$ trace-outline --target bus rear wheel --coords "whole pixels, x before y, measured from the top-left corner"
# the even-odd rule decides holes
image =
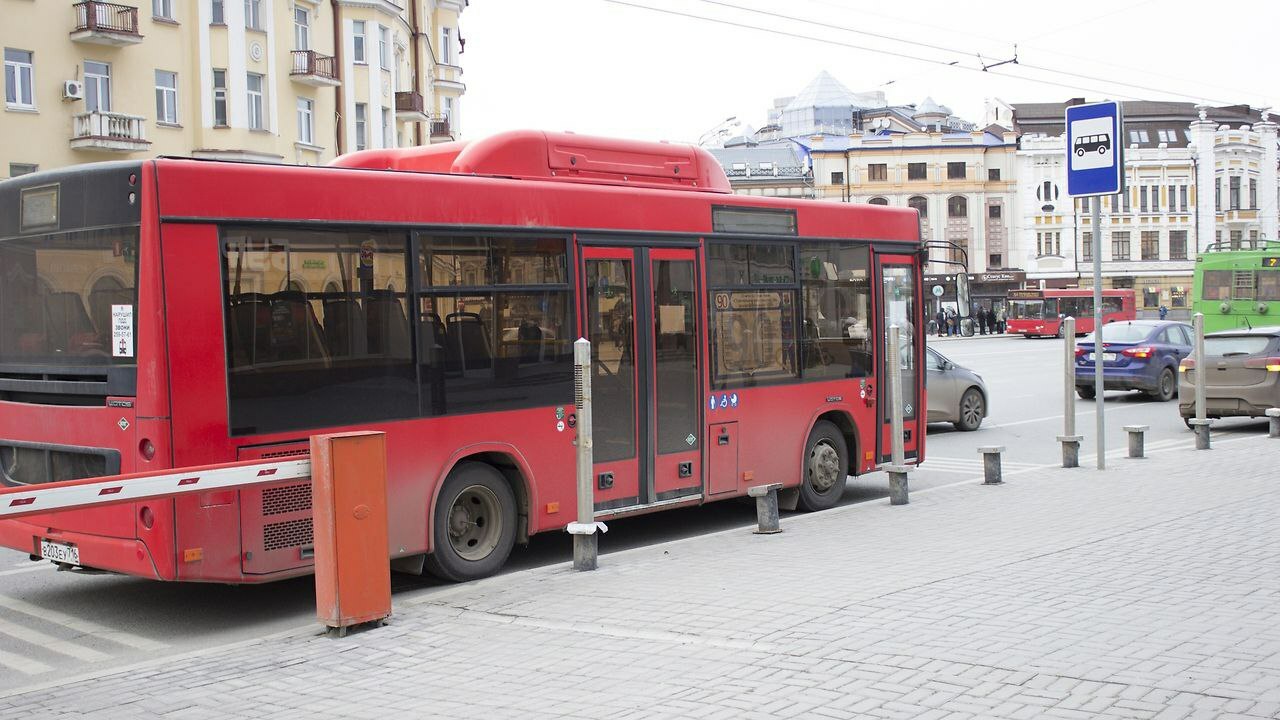
[[[803,478],[799,489],[798,508],[809,512],[829,509],[839,501],[845,488],[849,465],[849,454],[844,436],[835,425],[827,421],[817,421],[806,443],[803,462]]]
[[[432,575],[451,582],[464,582],[492,575],[505,563],[514,545],[516,530],[516,506],[514,494],[504,477],[494,467],[478,462],[468,462],[457,465],[443,483],[431,522],[434,552],[426,558],[426,568]]]

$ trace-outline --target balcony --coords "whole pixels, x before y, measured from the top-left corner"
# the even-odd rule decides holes
[[[134,152],[148,149],[151,143],[145,138],[145,117],[99,111],[73,115],[73,135],[70,141],[71,148],[77,150],[120,152]]]
[[[137,8],[102,2],[81,2],[73,5],[76,24],[70,36],[72,41],[120,47],[140,43],[143,39],[138,30]]]
[[[462,80],[463,69],[459,66],[450,64],[440,63],[436,63],[432,79],[433,85],[438,88],[454,90],[460,92],[465,91],[465,86]]]
[[[293,50],[292,55],[292,62],[291,79],[297,82],[317,87],[333,87],[341,84],[336,75],[334,58],[309,50]]]
[[[432,118],[424,111],[424,99],[421,93],[414,91],[396,91],[395,96],[395,102],[396,120],[410,122],[426,122]]]
[[[448,142],[456,139],[451,126],[450,118],[437,116],[431,119],[430,126],[430,142]]]

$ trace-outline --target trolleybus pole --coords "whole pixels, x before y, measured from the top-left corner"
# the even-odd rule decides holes
[[[1094,339],[1096,424],[1097,469],[1101,470],[1105,469],[1105,428],[1104,405],[1104,363],[1102,285],[1101,258],[1102,239],[1100,229],[1100,213],[1101,197],[1094,197],[1091,202],[1092,210],[1093,244],[1092,252],[1093,258]]]

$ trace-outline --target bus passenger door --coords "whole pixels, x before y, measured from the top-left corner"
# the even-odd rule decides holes
[[[695,251],[690,249],[664,249],[583,247],[584,336],[592,343],[592,372],[595,505],[597,512],[698,496],[702,492],[700,390],[700,336]]]
[[[880,365],[887,371],[878,391],[881,420],[880,446],[880,462],[889,462],[891,455],[891,406],[890,389],[887,383],[887,373],[895,371],[887,365],[888,328],[895,323],[899,328],[900,361],[898,370],[902,389],[904,452],[906,459],[918,458],[926,413],[920,368],[922,363],[923,337],[920,330],[920,310],[917,295],[919,281],[913,257],[905,255],[878,255],[877,260],[877,274],[881,278],[880,309]]]

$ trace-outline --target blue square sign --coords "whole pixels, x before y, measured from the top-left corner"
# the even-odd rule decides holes
[[[1072,197],[1109,195],[1121,192],[1124,178],[1123,139],[1123,123],[1120,104],[1116,102],[1104,102],[1067,107],[1065,119],[1067,142],[1067,194]]]

